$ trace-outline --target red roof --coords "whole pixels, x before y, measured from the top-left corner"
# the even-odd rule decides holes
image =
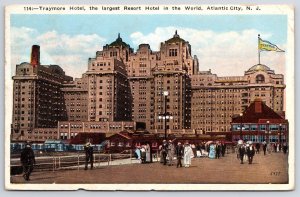
[[[271,123],[286,123],[287,121],[260,100],[256,100],[252,103],[251,103],[249,107],[244,111],[243,115],[232,119],[232,123],[265,123],[268,121]]]
[[[114,138],[118,135],[122,137],[127,139],[131,139],[131,137],[123,133],[119,132],[120,133],[117,133],[107,138],[108,139]]]
[[[84,133],[78,133],[78,135],[74,136],[76,137],[70,140],[70,144],[84,144],[88,141],[91,140],[89,141],[93,144],[100,144],[104,141],[106,136],[105,137],[105,133],[93,133],[88,132]]]

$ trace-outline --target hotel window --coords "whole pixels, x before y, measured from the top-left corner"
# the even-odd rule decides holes
[[[256,83],[264,83],[265,81],[265,77],[264,76],[260,74],[261,75],[257,75],[256,78]]]
[[[177,56],[177,49],[170,49],[169,52],[169,56]]]

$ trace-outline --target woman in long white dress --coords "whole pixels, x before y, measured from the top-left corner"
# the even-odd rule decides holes
[[[193,151],[189,143],[187,142],[185,143],[184,152],[184,165],[185,167],[189,167],[191,164],[191,160],[194,156]]]

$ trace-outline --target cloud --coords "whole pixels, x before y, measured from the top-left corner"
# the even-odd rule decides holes
[[[106,40],[102,37],[96,34],[82,35],[84,34],[74,35],[61,34],[55,30],[42,33],[38,32],[37,30],[25,27],[11,27],[11,41],[12,73],[14,76],[15,65],[24,62],[29,62],[30,58],[31,46],[35,44],[40,45],[41,55],[41,63],[45,65],[50,64],[54,64],[59,65],[63,68],[67,75],[74,77],[81,77],[81,74],[87,70],[88,60],[89,57],[94,57],[97,50],[101,50]]]
[[[130,35],[132,42],[136,45],[143,43],[147,43],[151,45],[152,50],[159,50],[160,41],[161,42],[165,41],[173,36],[176,29],[181,37],[190,43],[192,47],[192,54],[198,56],[201,71],[210,69],[219,76],[231,76],[233,75],[240,76],[252,66],[258,63],[257,36],[260,33],[264,39],[271,41],[272,34],[268,32],[260,32],[255,29],[249,29],[239,32],[235,31],[225,32],[216,32],[209,30],[198,30],[190,28],[166,27],[157,27],[154,31],[148,34],[144,34],[140,32],[135,32]],[[284,67],[285,65],[285,54],[276,52],[261,52],[261,63],[266,65],[275,71],[275,73],[285,73]],[[278,46],[284,49],[286,46]]]
[[[209,30],[199,30],[191,28],[171,27],[158,27],[152,32],[148,34],[144,34],[140,32],[135,32],[130,35],[133,44],[137,46],[142,43],[147,43],[151,45],[152,50],[159,50],[160,43],[165,41],[172,37],[177,29],[179,36],[190,43],[192,47],[192,54],[198,56],[200,66],[200,70],[206,70],[210,69],[219,76],[230,76],[235,75],[240,76],[253,65],[258,63],[257,42],[257,34],[260,33],[262,38],[272,42],[272,34],[267,32],[259,32],[253,28],[238,32],[234,31],[226,32],[216,32]],[[74,35],[62,34],[54,30],[42,33],[39,32],[35,29],[24,27],[11,27],[11,39],[12,75],[14,75],[15,65],[24,62],[30,62],[31,45],[36,44],[41,45],[41,64],[55,64],[59,65],[65,70],[66,74],[75,77],[81,77],[82,73],[86,72],[89,57],[94,57],[97,50],[102,50],[102,46],[106,43],[106,39],[96,34],[82,35],[84,34]],[[285,54],[276,52],[261,52],[261,63],[267,65],[277,73],[285,73],[284,67],[285,63]],[[279,46],[280,48],[285,49],[285,46]]]

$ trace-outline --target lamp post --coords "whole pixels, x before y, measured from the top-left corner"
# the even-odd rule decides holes
[[[243,140],[242,137],[242,123],[243,125],[242,121],[243,123],[242,119],[243,113],[240,113],[240,122],[241,120],[240,125],[240,139]]]
[[[167,97],[169,94],[169,92],[168,91],[164,91],[163,93],[164,97],[164,113],[159,115],[158,117],[159,119],[164,121],[164,138],[166,141],[167,137],[167,129],[166,125],[167,127],[166,123],[168,119],[173,119],[173,117],[167,113]]]
[[[267,129],[266,127],[267,131],[267,145],[269,142],[269,123],[271,122],[267,121]]]
[[[282,124],[279,124],[279,151],[281,151],[282,144],[281,141],[281,134]]]

